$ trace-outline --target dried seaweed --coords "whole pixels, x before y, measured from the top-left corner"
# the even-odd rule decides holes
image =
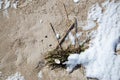
[[[67,49],[63,50],[59,49],[55,49],[51,51],[48,52],[45,57],[46,63],[50,68],[51,66],[51,69],[60,68],[65,68],[66,66],[67,65],[63,64],[66,60],[67,61],[68,56],[71,54],[78,53],[78,54],[85,50],[86,48],[83,47],[85,46],[80,46],[77,48],[76,48],[69,46]],[[59,64],[55,62],[55,59],[57,59],[61,62]]]

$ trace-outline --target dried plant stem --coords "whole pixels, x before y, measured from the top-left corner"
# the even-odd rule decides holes
[[[68,23],[69,22],[69,18],[68,15],[67,10],[64,3],[63,4],[65,11],[67,19]]]
[[[74,24],[75,30],[75,34],[77,34],[78,31],[77,26],[77,19],[75,18],[74,17],[75,21],[75,26]],[[79,44],[77,36],[75,35],[75,46],[76,48],[79,47]]]
[[[56,33],[54,28],[51,22],[50,24],[51,28],[55,36],[56,37]],[[56,38],[57,39],[58,45],[62,51],[62,49],[63,49],[59,42],[60,41]]]

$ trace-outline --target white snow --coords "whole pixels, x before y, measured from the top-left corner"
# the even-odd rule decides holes
[[[83,27],[83,30],[89,30],[95,27],[96,27],[96,21],[95,23],[96,19],[98,23],[101,19],[100,15],[101,17],[102,15],[102,8],[98,6],[100,5],[98,4],[94,4],[96,5],[93,5],[91,9],[88,13],[88,17],[87,20],[88,18],[87,25]],[[98,17],[99,15],[99,19]]]
[[[97,30],[97,33],[94,40],[91,43],[89,49],[86,50],[79,55],[77,54],[73,54],[68,57],[68,61],[64,62],[67,64],[67,70],[70,72],[77,64],[81,64],[85,67],[86,71],[86,76],[89,77],[94,78],[98,78],[100,80],[120,80],[120,55],[116,55],[115,51],[118,43],[119,43],[120,39],[120,3],[115,3],[114,1],[110,2],[109,3],[109,0],[107,1],[101,5],[102,7],[99,6],[99,4],[95,4],[91,9],[91,10],[88,15],[88,18],[91,20],[96,21],[99,26]],[[102,9],[103,7],[105,11],[103,12],[102,13]]]
[[[5,4],[4,9],[6,9],[10,7],[10,2],[11,1],[5,0]]]
[[[96,30],[92,30],[90,33],[86,34],[88,38],[93,39],[94,39],[97,33]]]
[[[63,64],[67,64],[67,66],[68,66],[66,71],[71,72],[72,70],[76,65],[77,62],[78,64],[79,58],[79,54],[70,54],[70,56],[68,58],[69,61],[68,62],[64,62]]]
[[[76,37],[79,38],[81,37],[82,33],[83,32],[78,32],[80,33],[76,33]]]
[[[38,80],[41,80],[42,78],[42,71],[39,71],[38,76]]]
[[[15,3],[13,3],[12,6],[14,9],[17,9],[17,4]]]
[[[9,17],[8,14],[8,10],[7,10],[10,6],[10,1],[9,0],[5,0],[5,6],[2,8],[4,9],[3,14],[4,16]]]
[[[101,21],[101,16],[103,15],[102,12],[102,8],[98,6],[100,5],[97,3],[91,7],[91,9],[88,13],[88,20],[94,21],[98,20],[96,21],[99,22]]]
[[[75,39],[74,35],[70,32],[68,35],[69,38],[73,46],[74,44],[75,46]]]
[[[72,0],[76,3],[78,3],[80,1],[78,0]]]
[[[11,6],[12,7],[15,9],[17,9],[18,3],[18,1],[14,2]]]
[[[2,9],[2,7],[3,1],[0,0],[0,9]]]
[[[116,51],[120,50],[120,42],[117,46]]]
[[[88,20],[88,25],[84,26],[83,29],[84,30],[89,30],[95,27],[96,25],[96,23],[92,20]]]
[[[13,75],[9,76],[6,80],[25,80],[23,76],[20,76],[22,75],[18,72],[17,72]]]

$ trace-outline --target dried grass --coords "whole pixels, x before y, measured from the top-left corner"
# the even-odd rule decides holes
[[[82,46],[77,47],[79,48],[75,48],[71,46],[70,46],[66,49],[65,50],[59,49],[55,49],[51,51],[48,52],[45,56],[46,64],[52,69],[59,68],[63,68],[63,70],[66,66],[67,65],[63,64],[66,60],[67,61],[68,56],[71,54],[78,53],[79,54],[87,48],[84,48],[83,44]],[[60,64],[56,63],[55,60],[56,59],[60,61]]]

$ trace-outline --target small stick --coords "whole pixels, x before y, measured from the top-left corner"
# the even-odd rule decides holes
[[[75,46],[76,48],[80,46],[77,44],[79,44],[77,36],[75,35]],[[75,18],[74,17],[75,21],[75,34],[77,34],[78,31],[77,26],[77,19]]]
[[[56,34],[56,33],[52,24],[51,22],[50,25],[52,29],[55,36],[56,37]],[[63,50],[62,46],[60,44],[58,39],[56,38],[57,40],[59,46],[61,50]]]
[[[69,20],[67,10],[64,3],[63,4],[65,11],[67,19],[67,22]]]
[[[75,18],[74,17],[75,21],[75,32],[77,33],[78,32],[77,27],[77,19]]]

